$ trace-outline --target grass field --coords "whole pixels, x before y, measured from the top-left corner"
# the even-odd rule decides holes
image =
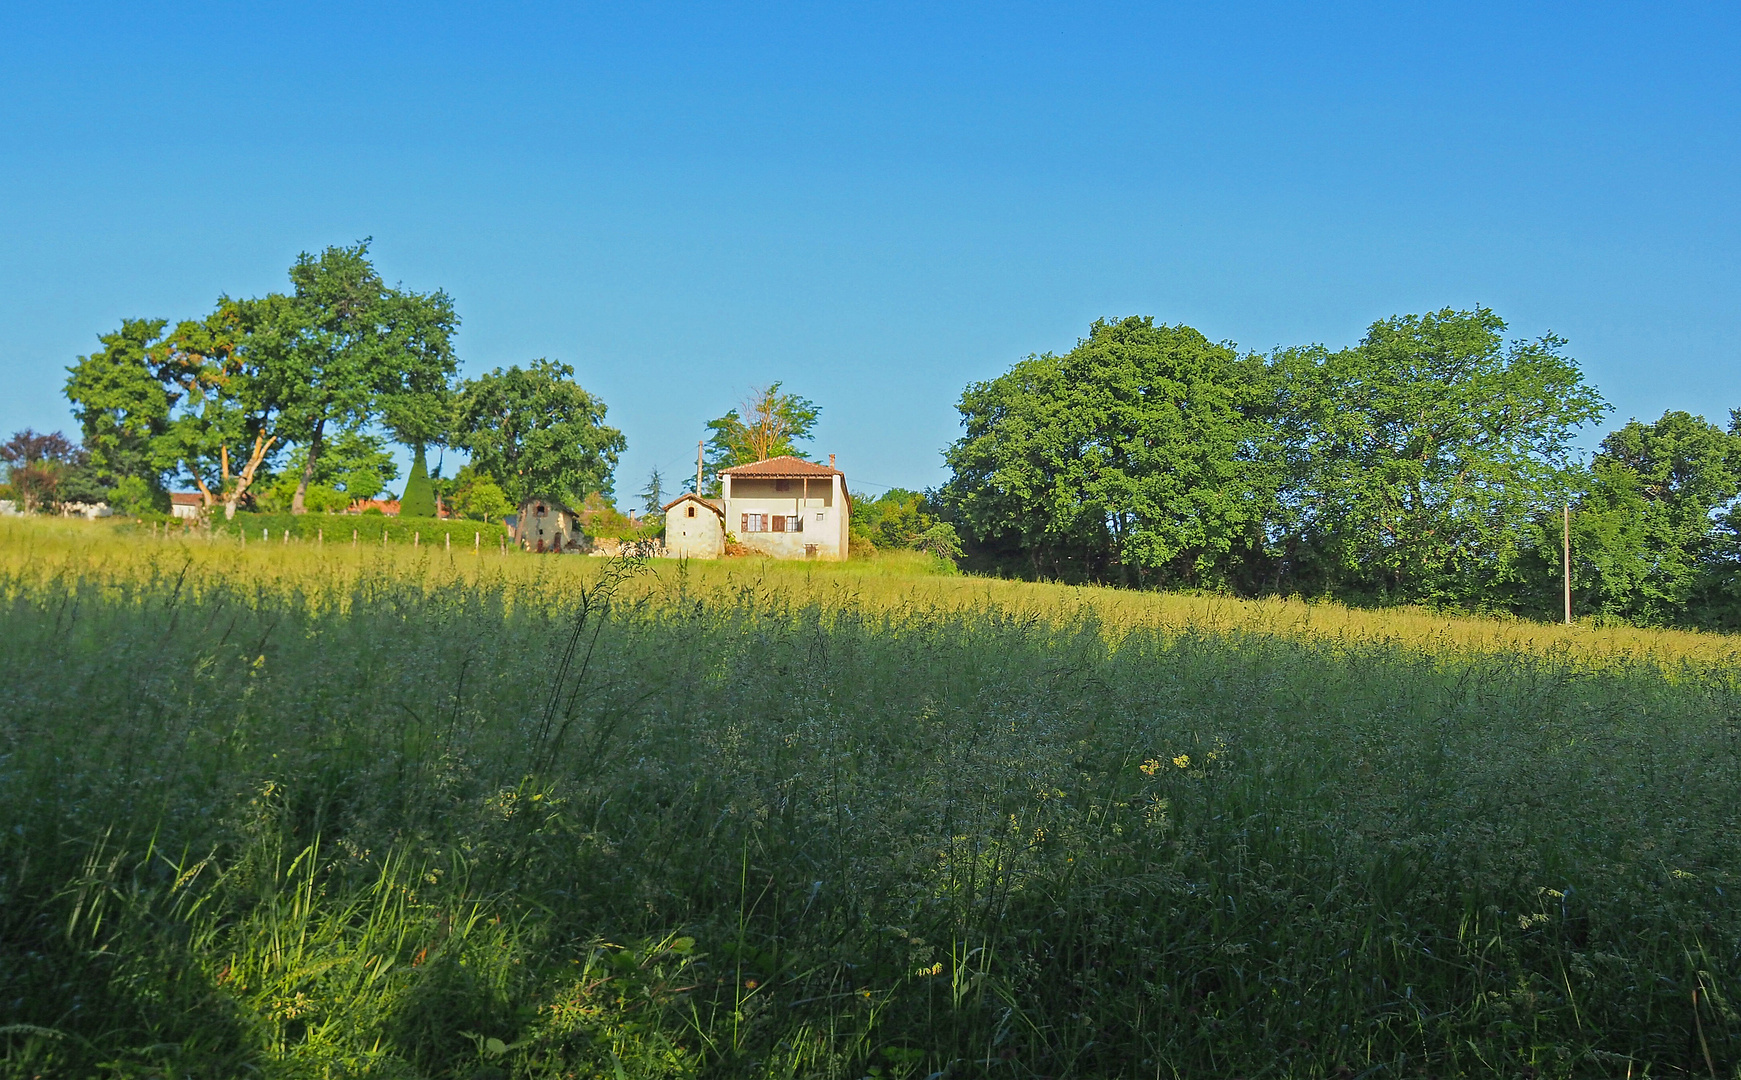
[[[1740,690],[1732,639],[1022,584],[943,575],[919,557],[840,565],[662,564],[389,547],[162,539],[123,526],[5,520],[0,534],[0,1028],[6,1076],[234,1077],[1722,1076],[1741,1070]]]

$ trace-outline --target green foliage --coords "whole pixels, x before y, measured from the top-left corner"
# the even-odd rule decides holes
[[[79,359],[70,369],[65,391],[81,427],[84,447],[99,478],[115,486],[129,479],[137,482],[127,487],[129,501],[135,503],[138,482],[155,492],[163,490],[163,475],[177,466],[173,457],[166,457],[161,440],[168,430],[173,397],[158,373],[167,358],[162,336],[167,321],[159,319],[126,319],[116,332],[98,336],[103,348]]]
[[[650,471],[646,486],[639,495],[644,513],[650,516],[661,514],[670,494],[666,489],[659,468],[655,467]]]
[[[968,387],[959,406],[966,432],[944,455],[954,474],[942,497],[979,542],[1025,558],[1036,572],[1152,585],[1220,585],[1229,581],[1237,552],[1260,530],[1265,478],[1253,463],[1252,448],[1264,434],[1253,416],[1264,365],[1183,326],[1157,326],[1150,317],[1098,322],[1070,354],[1029,357],[1004,376]]]
[[[573,367],[541,358],[524,367],[500,368],[465,383],[458,399],[453,442],[470,453],[473,468],[495,480],[513,505],[537,495],[577,504],[590,492],[612,493],[612,471],[626,443],[620,431],[605,424],[606,406],[573,381]]]
[[[957,589],[968,605],[914,601],[915,577],[889,582],[890,606],[862,608],[837,577],[803,598],[815,565],[748,581],[728,567],[601,578],[602,560],[497,559],[435,579],[411,556],[307,552],[294,587],[263,589],[245,564],[268,556],[180,542],[22,552],[0,564],[0,730],[9,733],[0,815],[0,999],[10,1003],[0,1057],[8,1075],[541,1077],[1055,1075],[1447,1076],[1732,1075],[1741,1062],[1741,910],[1729,900],[1741,882],[1733,657],[1672,667],[1557,649],[1427,650],[1376,622],[1366,638],[1100,621],[1132,595],[975,581]]]
[[[1377,321],[1358,345],[1335,353],[1318,346],[1244,358],[1187,327],[1158,327],[1148,318],[1102,322],[1068,355],[1030,357],[996,380],[968,387],[959,406],[966,432],[945,454],[954,474],[941,494],[985,563],[1038,575],[1140,584],[1336,596],[1361,602],[1421,602],[1475,609],[1537,610],[1552,588],[1542,523],[1550,511],[1573,496],[1581,475],[1571,459],[1571,433],[1607,411],[1556,337],[1506,343],[1503,321],[1487,309],[1447,311]]]
[[[458,366],[449,341],[459,322],[445,293],[418,294],[387,286],[368,258],[368,240],[351,247],[329,247],[318,256],[303,252],[289,271],[294,293],[288,298],[268,297],[261,310],[270,312],[253,332],[255,348],[286,401],[279,432],[305,449],[299,491],[314,482],[329,433],[352,434],[374,419],[383,422],[398,440],[419,449],[444,438],[451,394],[449,384]]]
[[[1536,521],[1566,501],[1577,479],[1570,458],[1571,436],[1578,426],[1602,417],[1608,409],[1554,336],[1505,344],[1503,321],[1487,309],[1447,311],[1375,322],[1359,346],[1336,353],[1301,349],[1277,355],[1271,372],[1282,390],[1274,407],[1274,429],[1292,473],[1281,484],[1272,547],[1281,574],[1349,598],[1448,603],[1471,608],[1505,606],[1535,547]],[[1538,578],[1534,592],[1549,592]]]
[[[428,473],[424,451],[420,446],[416,451],[413,465],[404,491],[400,497],[400,513],[406,517],[431,518],[436,516],[437,510],[434,490]]]
[[[508,530],[502,524],[431,517],[389,516],[373,508],[360,514],[308,514],[239,512],[233,519],[213,522],[209,534],[214,538],[251,545],[262,542],[274,545],[290,544],[320,541],[327,545],[351,545],[354,532],[357,543],[380,546],[384,538],[391,545],[447,545],[470,552],[475,542],[485,551],[496,551],[503,540],[508,539]]]
[[[1645,625],[1661,625],[1679,621],[1689,614],[1699,622],[1714,597],[1706,596],[1696,612],[1686,609],[1714,572],[1721,574],[1720,530],[1713,512],[1727,508],[1741,493],[1741,437],[1684,412],[1669,411],[1651,425],[1634,420],[1607,436],[1591,465],[1588,489],[1574,511],[1575,586],[1580,609]]]
[[[515,507],[508,500],[506,495],[492,477],[478,472],[468,465],[455,477],[452,501],[457,512],[466,517],[482,520],[500,520],[506,515],[514,512]]]
[[[810,440],[821,410],[814,402],[792,393],[781,393],[782,382],[775,382],[767,386],[755,389],[741,405],[742,412],[734,408],[724,416],[708,422],[709,435],[706,458],[711,492],[718,491],[717,470],[782,456],[808,457],[796,444]]]
[[[401,440],[419,447],[445,438],[456,362],[449,342],[458,320],[445,293],[417,294],[386,285],[369,261],[366,240],[352,247],[329,247],[317,257],[303,252],[289,271],[293,292],[248,299],[220,298],[210,315],[182,321],[164,336],[165,320],[125,320],[119,331],[100,337],[103,349],[77,361],[65,388],[89,444],[96,481],[112,487],[124,476],[135,476],[157,491],[178,477],[211,490],[230,512],[261,494],[279,458],[293,443],[297,448],[290,504],[300,513],[310,487],[325,486],[315,500],[330,505],[333,491],[353,492],[367,485],[361,475],[339,481],[321,463],[331,446],[346,457],[370,424],[381,422]],[[378,469],[373,495],[393,476]]]
[[[939,510],[928,495],[894,487],[874,499],[862,495],[854,497],[851,524],[851,551],[854,557],[868,557],[878,551],[912,550],[926,552],[952,571],[963,554],[961,540],[953,525],[937,517]]]
[[[382,437],[356,432],[342,431],[327,443],[324,451],[316,461],[304,493],[304,507],[311,512],[342,512],[358,500],[375,498],[397,474],[397,466]],[[295,494],[302,483],[307,462],[307,448],[295,445],[286,456],[283,470],[261,489],[257,501],[258,508],[267,512],[294,511]]]

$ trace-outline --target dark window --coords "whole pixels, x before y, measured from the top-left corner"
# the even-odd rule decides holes
[[[693,519],[696,515],[696,509],[693,505],[687,508],[687,516]]]
[[[791,490],[791,481],[787,479],[777,479],[775,482],[775,489],[779,492],[785,492]]]

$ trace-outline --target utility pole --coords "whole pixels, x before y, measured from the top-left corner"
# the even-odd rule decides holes
[[[703,466],[704,457],[703,453],[704,441],[698,439],[698,451],[697,466],[696,487],[695,492],[698,498],[702,496]]]
[[[1567,626],[1572,625],[1570,546],[1569,523],[1569,503],[1564,506],[1563,519],[1563,560],[1564,582],[1564,619]]]

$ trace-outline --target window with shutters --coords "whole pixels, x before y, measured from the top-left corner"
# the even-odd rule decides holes
[[[765,513],[743,513],[742,518],[742,533],[756,533],[769,531],[769,516]]]

